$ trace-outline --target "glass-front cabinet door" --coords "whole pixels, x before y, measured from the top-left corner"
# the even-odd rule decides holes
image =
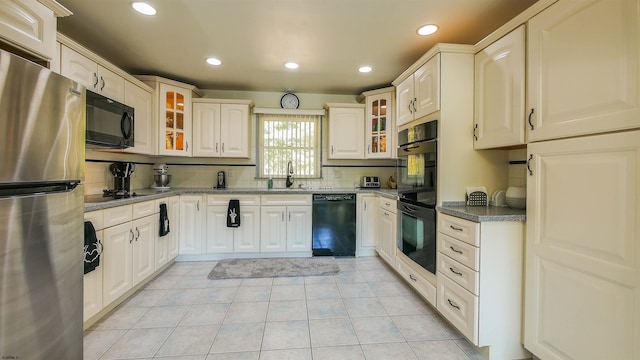
[[[170,155],[191,156],[191,151],[190,145],[191,137],[191,117],[190,113],[191,103],[191,91],[166,84],[160,84],[160,113],[164,120],[160,121],[161,130],[159,134],[161,138],[159,145],[159,154]]]
[[[365,96],[367,105],[366,112],[366,139],[367,143],[366,158],[395,158],[395,153],[393,150],[393,138],[394,134],[393,123],[392,98],[393,90]]]

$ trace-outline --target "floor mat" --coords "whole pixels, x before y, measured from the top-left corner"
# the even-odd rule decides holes
[[[249,278],[274,277],[312,276],[327,275],[334,275],[340,272],[339,267],[333,257],[310,257],[306,258],[272,258],[250,259],[228,259],[219,261],[213,268],[207,277],[210,279]]]

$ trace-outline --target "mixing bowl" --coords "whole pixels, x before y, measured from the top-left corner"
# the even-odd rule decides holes
[[[167,187],[170,182],[171,178],[171,174],[154,174],[153,176],[154,182],[154,186],[152,187]]]

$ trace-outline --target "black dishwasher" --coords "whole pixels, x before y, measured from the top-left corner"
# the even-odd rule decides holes
[[[313,256],[355,256],[356,242],[356,194],[313,194],[313,201],[312,227],[313,239]]]

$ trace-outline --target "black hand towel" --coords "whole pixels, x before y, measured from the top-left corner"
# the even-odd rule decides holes
[[[240,205],[239,200],[235,199],[233,199],[229,201],[227,216],[227,227],[239,227],[240,225]]]
[[[102,251],[102,245],[97,238],[95,229],[93,225],[90,221],[84,221],[84,275],[92,271],[99,266],[100,258]]]
[[[166,235],[170,232],[169,223],[168,213],[167,209],[167,205],[163,203],[164,204],[160,204],[159,228],[159,236],[161,237]]]

